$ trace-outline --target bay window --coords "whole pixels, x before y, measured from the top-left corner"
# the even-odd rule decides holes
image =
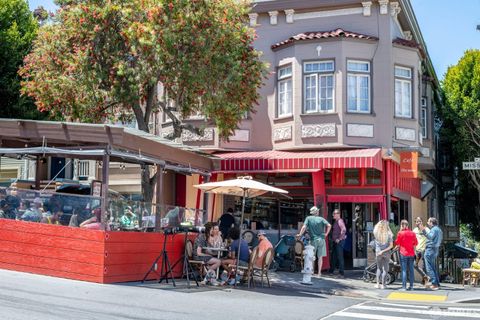
[[[348,94],[347,103],[347,108],[348,112],[365,113],[370,113],[370,62],[349,60],[347,63],[347,96]]]
[[[396,66],[395,69],[395,116],[398,117],[408,118],[412,118],[412,69],[403,67]]]
[[[293,114],[292,107],[293,103],[292,88],[292,68],[290,64],[289,66],[283,67],[278,70],[278,109],[277,113],[278,117],[283,117],[288,116]]]
[[[304,63],[304,113],[326,113],[334,111],[334,61],[317,61],[313,62],[308,62]]]

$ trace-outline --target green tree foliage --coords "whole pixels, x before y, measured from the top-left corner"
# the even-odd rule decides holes
[[[258,98],[257,89],[261,86],[268,67],[259,60],[260,53],[253,49],[254,30],[248,27],[249,2],[234,0],[109,0],[63,0],[57,2],[61,7],[51,23],[40,28],[32,53],[27,56],[21,74],[23,78],[23,92],[32,97],[40,110],[74,121],[102,122],[108,119],[126,120],[133,115],[140,130],[149,131],[149,122],[153,113],[160,109],[171,118],[174,130],[172,138],[180,137],[182,130],[190,130],[201,134],[202,128],[186,124],[183,120],[194,114],[202,114],[218,128],[220,137],[226,139],[234,132],[245,113],[252,112]],[[143,170],[142,183],[145,200],[152,198],[151,188],[155,177],[150,177],[148,170]]]
[[[451,142],[452,147],[457,167],[462,168],[462,161],[473,161],[475,157],[480,157],[480,50],[468,50],[455,66],[452,66],[448,69],[442,84],[445,97],[445,106],[440,110],[446,125],[443,132]],[[473,225],[480,226],[480,211],[478,205],[480,202],[480,170],[461,171],[460,178],[463,183],[462,190],[462,194],[468,194],[471,186],[476,192],[476,198],[466,198],[466,207],[473,211],[473,215],[463,214],[462,221],[469,222],[473,222]]]
[[[22,63],[23,59],[31,49],[32,42],[36,35],[38,24],[31,13],[25,0],[0,0],[0,117],[9,118],[31,118],[36,119],[45,117],[37,111],[31,99],[20,96],[20,78],[17,73]]]
[[[41,28],[32,53],[27,57],[25,66],[21,72],[24,78],[23,92],[34,98],[40,110],[44,110],[76,120],[95,122],[103,121],[107,118],[125,118],[133,114],[141,130],[148,131],[148,124],[152,113],[159,107],[174,121],[174,138],[179,137],[183,129],[198,130],[183,123],[183,119],[200,112],[216,125],[222,138],[230,136],[245,113],[251,112],[258,98],[257,90],[261,85],[267,69],[259,59],[259,53],[253,49],[254,33],[247,25],[247,13],[250,7],[244,2],[232,0],[180,0],[176,1],[156,0],[114,0],[110,1],[88,0],[56,1],[62,6],[53,23]],[[162,94],[157,96],[159,81]]]

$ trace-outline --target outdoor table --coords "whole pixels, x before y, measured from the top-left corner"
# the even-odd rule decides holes
[[[223,247],[218,248],[212,247],[203,247],[202,249],[208,252],[209,251],[213,252],[217,252],[217,258],[220,259],[221,259],[221,255],[223,252],[227,252],[230,251],[226,248],[221,248]],[[219,274],[219,266],[216,271],[216,278],[218,278]]]

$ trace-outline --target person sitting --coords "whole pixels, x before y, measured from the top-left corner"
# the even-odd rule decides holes
[[[200,260],[204,262],[207,270],[207,274],[204,280],[204,283],[216,284],[215,275],[216,269],[221,265],[221,261],[205,251],[204,248],[209,246],[209,240],[212,228],[212,224],[208,222],[205,226],[205,234],[199,234],[197,238],[195,239],[193,251],[193,256],[194,260]]]
[[[120,223],[121,229],[126,230],[133,230],[138,228],[138,218],[132,210],[131,206],[127,206],[124,211],[124,213],[120,218]]]
[[[60,207],[56,206],[55,206],[51,208],[51,214],[44,214],[44,215],[41,221],[42,223],[51,224],[60,225],[60,219],[63,214],[63,213]]]
[[[246,241],[240,238],[240,229],[237,227],[233,227],[229,233],[229,237],[233,240],[231,244],[228,257],[222,261],[222,264],[225,269],[232,269],[228,267],[231,267],[232,265],[236,265],[237,256],[237,252],[240,251],[239,258],[239,266],[248,266],[250,255],[249,247]]]
[[[273,246],[266,236],[266,232],[263,230],[259,230],[257,234],[258,240],[259,241],[257,246],[258,250],[257,253],[257,257],[255,260],[255,264],[254,262],[255,267],[261,268],[263,263],[264,256],[266,252],[269,248],[273,248]]]
[[[43,203],[41,199],[37,197],[38,198],[35,198],[33,202],[33,206],[26,210],[24,214],[21,216],[21,220],[35,222],[39,222],[42,220],[44,211],[43,208]]]
[[[223,244],[223,242],[220,230],[219,231],[219,226],[217,223],[213,222],[211,224],[212,226],[208,242],[209,246],[215,248],[221,248]]]
[[[104,230],[103,224],[101,222],[101,208],[97,208],[93,210],[92,211],[93,216],[90,218],[82,222],[79,226],[81,228],[89,229],[94,230]]]

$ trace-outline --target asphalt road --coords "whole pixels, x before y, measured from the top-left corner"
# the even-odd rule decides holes
[[[324,295],[281,288],[230,289],[206,287],[187,289],[184,284],[174,289],[171,285],[152,283],[143,285],[139,283],[131,283],[123,285],[104,285],[22,273],[0,270],[0,319],[30,320],[83,319],[134,319],[138,320],[151,319],[200,319],[204,320],[263,319],[318,319],[356,304],[362,301],[348,298]]]

